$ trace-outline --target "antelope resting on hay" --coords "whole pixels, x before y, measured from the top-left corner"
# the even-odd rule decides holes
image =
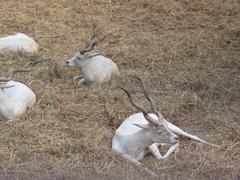
[[[194,135],[185,132],[181,129],[166,120],[161,113],[157,111],[155,103],[147,91],[143,80],[139,77],[136,78],[140,81],[143,92],[147,100],[150,104],[152,113],[148,114],[145,110],[134,103],[131,95],[125,88],[121,88],[127,95],[131,104],[137,109],[143,113],[139,113],[132,115],[125,120],[116,131],[112,141],[112,150],[117,152],[134,163],[140,165],[140,162],[147,154],[152,153],[157,159],[162,160],[167,158],[172,153],[177,150],[179,146],[178,139],[179,136],[183,136],[199,142],[214,146],[218,146],[207,142]],[[170,147],[164,156],[161,155],[158,148],[159,145],[165,145],[170,144]]]
[[[6,121],[11,120],[13,120],[21,116],[26,110],[26,109],[31,107],[35,104],[36,100],[36,96],[34,92],[27,86],[24,84],[20,82],[14,81],[12,80],[15,73],[20,72],[28,72],[32,70],[30,69],[12,69],[7,73],[5,77],[0,77],[0,120]],[[36,61],[28,62],[24,68],[30,65],[32,66],[37,63],[43,61],[40,60]]]
[[[83,74],[82,76],[75,76],[74,79],[79,80],[80,85],[81,84],[87,84],[98,83],[98,84],[109,81],[112,77],[117,76],[119,76],[119,72],[117,67],[115,63],[110,59],[105,57],[102,55],[98,53],[90,53],[89,51],[93,50],[94,47],[96,43],[95,36],[96,35],[94,35],[82,50],[79,50],[74,57],[69,60],[66,61],[66,65],[69,67],[80,67]]]
[[[17,52],[19,51],[24,53],[33,54],[38,52],[38,45],[33,39],[26,35],[22,33],[17,33],[14,35],[9,36],[1,38],[0,39],[0,51],[10,51]]]

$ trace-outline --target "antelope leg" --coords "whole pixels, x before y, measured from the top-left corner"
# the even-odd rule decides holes
[[[174,152],[178,150],[179,144],[177,143],[175,144],[170,146],[170,147],[166,153],[164,153],[166,154],[162,156],[160,152],[159,151],[157,144],[153,144],[150,146],[149,147],[150,152],[159,160],[163,160],[167,158]]]

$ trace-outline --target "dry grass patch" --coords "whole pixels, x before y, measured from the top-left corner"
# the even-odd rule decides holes
[[[239,1],[209,1],[205,0],[197,1],[182,0],[178,1],[168,0],[130,0],[114,1],[110,3],[106,0],[93,0],[89,1],[75,0],[38,0],[34,1],[24,0],[19,1],[9,0],[1,3],[0,10],[0,35],[10,34],[17,31],[26,33],[33,37],[40,46],[40,54],[33,57],[18,54],[4,53],[0,54],[0,69],[2,74],[11,68],[19,66],[28,60],[45,57],[51,58],[49,62],[45,62],[36,66],[34,71],[26,74],[18,74],[14,79],[22,81],[31,87],[37,95],[37,104],[17,121],[8,123],[1,122],[0,139],[0,170],[4,178],[22,177],[25,179],[33,177],[41,179],[48,178],[73,178],[84,177],[113,178],[117,179],[150,178],[144,171],[137,169],[132,165],[110,151],[111,139],[115,130],[127,116],[133,114],[135,110],[129,103],[123,92],[116,88],[120,84],[132,90],[138,98],[138,103],[147,106],[140,94],[137,82],[128,80],[124,75],[135,74],[140,75],[145,78],[158,105],[163,113],[170,121],[184,129],[214,143],[221,144],[222,148],[218,149],[182,140],[179,153],[165,161],[157,161],[151,156],[144,159],[144,164],[165,179],[184,179],[188,178],[195,179],[239,179],[240,146],[239,139],[240,125],[239,121],[240,77],[240,34],[240,6]],[[95,50],[111,58],[118,66],[123,76],[120,80],[98,87],[84,87],[77,84],[72,78],[78,70],[72,70],[65,67],[65,61],[73,55],[85,42],[95,29],[99,29],[98,36],[99,41]]]

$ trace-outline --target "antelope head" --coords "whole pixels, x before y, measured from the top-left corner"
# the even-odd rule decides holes
[[[96,38],[95,40],[96,35],[95,34],[89,39],[91,40],[87,42],[84,48],[80,49],[75,55],[75,56],[71,58],[72,59],[66,61],[66,65],[69,67],[75,67],[80,66],[80,64],[86,60],[96,56],[100,54],[96,53],[92,53],[94,54],[87,53],[93,50],[96,43]]]
[[[148,113],[148,112],[133,102],[132,95],[125,89],[121,87],[121,88],[127,95],[130,102],[136,109],[140,110],[143,114],[143,115],[148,122],[148,124],[133,124],[141,128],[146,131],[146,135],[155,143],[169,144],[174,145],[178,142],[178,136],[173,133],[167,126],[166,122],[164,120],[162,115],[157,109],[154,101],[152,97],[151,97],[146,89],[145,83],[144,82],[142,78],[138,77],[136,77],[139,81],[140,83],[145,97],[150,104],[152,113],[156,115],[157,117],[156,119],[152,118]]]

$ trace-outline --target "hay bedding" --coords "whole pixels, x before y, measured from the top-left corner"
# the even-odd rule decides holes
[[[95,178],[102,179],[111,178],[116,179],[151,178],[146,172],[135,167],[110,151],[111,138],[115,130],[126,117],[136,112],[130,105],[123,92],[116,88],[120,84],[130,89],[136,94],[138,103],[147,107],[146,103],[142,97],[137,82],[128,80],[125,75],[133,74],[140,75],[146,79],[160,109],[171,122],[214,143],[224,145],[219,150],[205,145],[193,143],[186,140],[182,140],[180,152],[166,161],[157,161],[151,155],[144,160],[144,164],[164,179],[184,179],[188,178],[197,179],[238,179],[240,170],[239,117],[240,78],[239,74],[240,66],[239,56],[240,44],[240,6],[239,1],[210,1],[204,0],[200,1],[130,0],[114,1],[110,3],[104,0],[83,1],[79,0],[44,0],[38,1],[22,0],[18,1],[10,0],[1,2],[0,11],[0,34],[4,35],[16,32],[23,32],[33,37],[40,46],[40,54],[34,57],[27,56],[20,54],[4,53],[0,54],[0,68],[2,74],[12,67],[17,67],[28,60],[40,58],[44,56],[50,57],[50,61],[38,65],[32,73],[17,75],[15,79],[24,82],[32,88],[37,95],[38,99],[36,105],[17,121],[9,123],[1,122],[0,139],[0,172],[2,179],[61,179]],[[118,66],[122,75],[120,80],[105,84],[100,87],[87,87],[79,86],[72,78],[79,71],[66,68],[64,62],[69,58],[80,48],[94,31],[99,28],[98,43],[95,50],[111,58]]]

